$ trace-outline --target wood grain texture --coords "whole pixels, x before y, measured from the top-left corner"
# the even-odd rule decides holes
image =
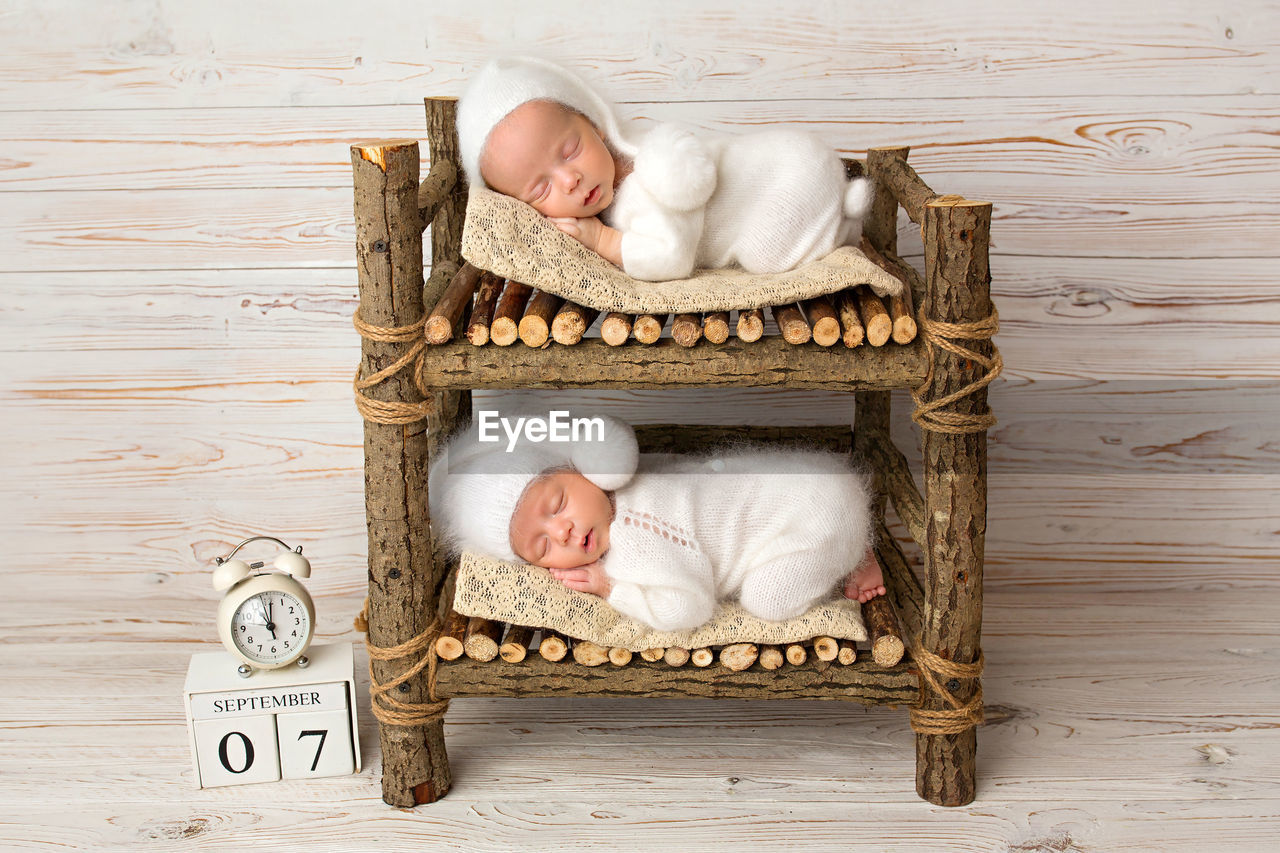
[[[270,835],[295,850],[361,846],[373,835],[387,851],[450,844],[518,850],[631,843],[651,847],[1125,850],[1270,849],[1276,817],[1274,740],[1277,471],[1280,287],[1274,274],[1278,11],[1267,3],[1163,4],[1159,12],[1090,0],[1072,12],[1001,0],[983,12],[935,1],[885,12],[765,2],[618,5],[596,19],[565,3],[444,9],[396,0],[365,18],[331,2],[42,4],[23,1],[7,7],[0,33],[0,291],[0,389],[6,445],[0,524],[11,562],[0,634],[0,847],[249,849]],[[1008,380],[993,388],[984,634],[989,704],[974,807],[932,812],[909,791],[911,735],[902,712],[809,702],[697,701],[458,699],[445,726],[458,771],[453,795],[407,819],[378,800],[377,726],[362,714],[365,771],[351,778],[194,792],[176,686],[190,654],[214,648],[209,561],[252,531],[297,538],[314,558],[320,639],[347,639],[367,583],[360,428],[349,389],[360,346],[349,325],[357,300],[348,144],[369,137],[424,138],[422,96],[456,93],[485,59],[514,45],[566,59],[602,76],[624,117],[738,132],[779,125],[815,131],[846,155],[901,142],[931,186],[995,203],[992,266]],[[650,421],[834,423],[851,417],[845,395],[727,387],[713,391],[540,391]],[[904,394],[894,392],[893,436],[918,474],[919,453]],[[906,258],[921,267],[920,233],[900,216],[894,230]],[[891,516],[897,537],[917,571],[919,556]],[[1225,749],[1223,764],[1206,760],[1206,745]]]
[[[705,6],[666,0],[641,8],[618,6],[615,13],[585,21],[571,5],[537,8],[508,0],[478,9],[441,10],[402,0],[388,3],[378,18],[353,24],[341,7],[286,1],[265,10],[238,0],[222,13],[186,8],[176,0],[133,2],[118,11],[86,10],[64,21],[25,10],[0,40],[0,98],[18,107],[67,109],[102,103],[114,108],[207,105],[295,106],[414,102],[425,89],[458,95],[467,75],[502,48],[541,46],[557,58],[601,73],[612,97],[626,102],[658,88],[675,100],[735,98],[746,87],[769,99],[803,98],[902,97],[902,76],[910,75],[914,89],[948,97],[1005,96],[1033,88],[1049,94],[1146,94],[1170,96],[1229,91],[1278,91],[1277,71],[1266,59],[1279,23],[1273,7],[1237,1],[1213,8],[1176,5],[1160,16],[1119,9],[1100,0],[1082,2],[1071,20],[1009,0],[991,3],[979,19],[942,0],[931,0],[868,23],[865,16],[824,15],[775,0]],[[294,37],[282,46],[274,34],[287,29]]]
[[[258,268],[265,267],[337,267],[350,262],[349,190],[321,187],[280,190],[265,196],[255,190],[70,191],[65,194],[15,193],[0,216],[0,248],[10,259],[11,271]],[[1076,189],[1046,190],[1042,179],[1026,189],[951,182],[950,189],[966,189],[971,196],[998,200],[997,226],[1000,237],[998,253],[1099,257],[1180,258],[1206,257],[1205,245],[1213,245],[1213,257],[1275,257],[1270,248],[1280,217],[1266,205],[1265,181],[1251,181],[1249,188],[1212,195],[1195,183],[1196,196],[1155,195],[1156,190],[1133,188],[1117,191],[1109,183]],[[911,231],[900,222],[900,234],[905,238]]]
[[[772,123],[815,133],[843,152],[863,156],[870,147],[897,144],[918,146],[908,159],[928,177],[1000,198],[1006,183],[1080,190],[1080,180],[1100,185],[1105,177],[1112,188],[1161,189],[1164,197],[1247,187],[1250,178],[1268,178],[1280,157],[1267,132],[1280,117],[1280,96],[1256,93],[1181,94],[1177,100],[1128,95],[1054,97],[1028,93],[999,99],[1000,109],[981,110],[982,95],[954,98],[913,91],[911,97],[754,101],[742,95],[713,102],[678,103],[655,86],[644,102],[623,104],[620,111],[642,123],[665,119],[711,130],[744,133]],[[15,109],[7,112],[0,136],[6,154],[0,174],[0,190],[57,190],[254,189],[266,186],[347,188],[345,146],[365,136],[424,139],[421,94],[438,91],[425,85],[413,99],[398,104],[368,103],[300,110],[205,106],[168,109]],[[1200,187],[1169,179],[1200,179]]]
[[[746,849],[825,849],[861,838],[876,849],[915,850],[923,838],[977,850],[1069,842],[1083,849],[1200,851],[1214,845],[1214,832],[1246,850],[1264,850],[1279,812],[1273,796],[1277,746],[1270,734],[1277,693],[1275,599],[1237,588],[1099,593],[1083,583],[1069,589],[992,590],[986,601],[989,717],[982,731],[978,802],[966,808],[933,811],[900,783],[912,773],[905,712],[836,702],[585,699],[456,700],[445,725],[457,773],[450,796],[407,817],[382,805],[377,792],[376,726],[366,713],[359,718],[366,766],[358,776],[194,791],[178,686],[190,654],[217,647],[207,621],[213,590],[203,612],[183,608],[190,597],[175,588],[149,608],[178,605],[167,643],[138,643],[146,613],[126,604],[118,612],[135,618],[104,624],[93,643],[66,642],[57,626],[14,630],[12,609],[0,613],[7,640],[0,644],[0,793],[5,804],[0,843],[11,848],[47,841],[78,849],[117,847],[168,849],[181,842],[221,848],[251,845],[267,826],[300,850],[322,850],[378,832],[383,848],[406,851],[441,832],[480,848],[497,840],[507,849],[540,850],[548,845],[631,840],[647,846],[666,839],[684,849],[713,849],[728,837]],[[361,592],[318,597],[324,641],[357,639],[336,617],[358,609]],[[356,679],[363,703],[367,689],[363,652],[357,647]],[[20,574],[14,591],[27,598],[39,593]],[[1205,746],[1221,747],[1225,762],[1207,761]],[[82,615],[107,611],[77,596]],[[92,693],[99,702],[47,698]]]

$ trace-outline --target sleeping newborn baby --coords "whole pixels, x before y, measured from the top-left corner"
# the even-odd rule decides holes
[[[738,136],[691,132],[669,124],[659,124],[633,144],[621,131],[616,116],[604,99],[568,70],[538,59],[518,58],[491,61],[471,81],[458,106],[458,132],[462,162],[472,186],[485,186],[530,204],[562,230],[636,278],[653,281],[687,278],[697,268],[740,267],[751,273],[779,273],[823,257],[840,246],[858,242],[863,218],[873,198],[869,179],[847,180],[841,159],[818,139],[800,131],[774,130]]]
[[[767,448],[736,449],[654,463],[637,471],[639,457],[633,429],[617,419],[599,416],[599,436],[562,444],[522,442],[508,452],[502,442],[485,446],[475,426],[451,441],[431,471],[429,485],[432,516],[451,547],[545,567],[566,587],[600,596],[619,611],[659,630],[692,630],[710,619],[719,601],[734,600],[758,618],[778,622],[799,616],[841,588],[846,597],[864,602],[885,592],[881,571],[871,548],[871,513],[867,483],[842,454]]]

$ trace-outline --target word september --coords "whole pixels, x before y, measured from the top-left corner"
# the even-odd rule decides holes
[[[274,695],[266,695],[242,697],[231,697],[213,700],[214,713],[234,713],[249,710],[265,710],[322,704],[320,694],[314,691]]]
[[[533,416],[517,418],[513,427],[510,420],[494,410],[478,410],[478,436],[480,442],[497,442],[502,439],[498,433],[499,426],[507,437],[506,453],[514,450],[522,431],[526,441],[537,443],[545,441],[555,442],[604,441],[604,421],[601,417],[585,418],[569,418],[569,411],[551,410],[546,418]]]

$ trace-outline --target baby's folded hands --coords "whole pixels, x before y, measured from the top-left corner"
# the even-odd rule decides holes
[[[604,224],[597,217],[581,218],[569,217],[549,217],[550,221],[561,231],[576,239],[589,249],[596,252]]]
[[[553,568],[549,570],[553,578],[560,582],[568,588],[593,594],[606,599],[611,591],[611,583],[604,570],[602,562],[598,560],[592,563],[575,568],[561,569]]]

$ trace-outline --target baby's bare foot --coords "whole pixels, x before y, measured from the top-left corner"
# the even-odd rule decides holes
[[[876,559],[873,551],[868,551],[862,562],[846,579],[843,593],[845,597],[864,603],[879,595],[883,595],[887,592],[883,582],[882,570]]]

